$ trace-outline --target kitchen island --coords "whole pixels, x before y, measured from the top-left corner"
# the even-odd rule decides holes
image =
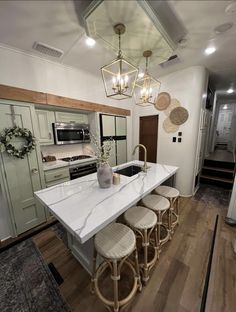
[[[176,174],[178,167],[149,163],[147,173],[141,172],[130,177],[121,175],[121,181],[119,185],[113,185],[107,189],[101,189],[98,185],[96,173],[35,192],[35,196],[42,204],[46,206],[59,222],[64,226],[68,233],[68,245],[73,254],[87,271],[91,274],[92,270],[93,244],[93,236],[104,227],[115,220],[129,208],[136,204],[139,200],[156,188],[158,186]],[[139,161],[133,161],[113,168],[114,171],[132,165],[143,166],[143,162]]]

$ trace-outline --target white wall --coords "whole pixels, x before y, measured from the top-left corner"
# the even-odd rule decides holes
[[[122,101],[116,101],[105,97],[105,92],[100,73],[98,67],[98,75],[94,76],[87,72],[48,61],[6,48],[0,47],[0,84],[13,86],[57,95],[89,101],[132,110],[133,104],[132,100]],[[10,235],[6,213],[6,205],[2,200],[0,195],[0,224],[1,228],[0,235],[0,240]],[[132,121],[131,117],[127,117],[127,133],[128,159],[131,159]],[[78,64],[85,61],[82,59],[78,59]]]
[[[194,66],[168,75],[160,78],[161,84],[161,92],[166,92],[170,93],[171,97],[179,100],[183,107],[187,109],[189,113],[189,118],[186,123],[182,125],[179,129],[182,133],[182,143],[172,143],[172,137],[177,135],[177,133],[173,133],[169,134],[164,131],[162,127],[163,122],[166,116],[163,112],[157,111],[153,106],[144,108],[137,106],[135,107],[133,127],[134,138],[133,145],[137,144],[139,140],[139,116],[154,115],[159,114],[158,144],[157,149],[157,162],[164,164],[175,165],[180,168],[177,174],[176,185],[182,195],[192,195],[195,176],[195,168],[197,144],[199,127],[200,110],[203,104],[203,95],[206,91],[208,75],[204,67],[198,66]]]
[[[233,188],[230,202],[228,212],[227,217],[232,219],[236,221],[236,177],[234,180],[234,184]]]

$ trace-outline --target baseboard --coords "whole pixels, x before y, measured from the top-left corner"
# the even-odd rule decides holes
[[[188,198],[194,196],[192,195],[181,195],[180,193],[180,197]]]
[[[0,243],[2,243],[8,239],[12,238],[12,236],[9,236],[0,240]]]

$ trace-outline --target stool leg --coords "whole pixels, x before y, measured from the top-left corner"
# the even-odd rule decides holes
[[[143,276],[143,280],[145,284],[146,284],[149,278],[148,267],[148,246],[149,244],[147,234],[147,229],[144,230],[143,241],[143,245],[142,243],[144,250],[144,265],[143,269],[144,271]]]
[[[158,252],[158,259],[161,251],[161,243],[160,245],[161,239],[161,222],[162,224],[161,219],[161,213],[159,210],[157,213],[157,242],[158,246],[157,244]]]
[[[96,266],[97,252],[95,247],[94,246],[93,259],[93,269],[91,281],[91,288],[90,290],[93,295],[95,291],[94,288],[94,283],[96,270]]]
[[[114,306],[114,312],[118,312],[119,310],[119,306],[118,289],[118,281],[120,278],[120,276],[118,274],[118,270],[117,261],[115,260],[113,260],[112,263],[113,270],[111,278],[112,278],[113,282],[113,290]]]
[[[140,278],[140,272],[138,258],[138,256],[137,247],[134,252],[135,262],[135,268],[137,276],[138,283],[139,287],[138,285],[138,290],[141,291],[142,289],[142,284]]]
[[[168,226],[169,236],[169,240],[173,239],[172,238],[172,214],[171,205],[170,208],[168,210]]]
[[[179,218],[179,196],[176,201],[176,212]]]

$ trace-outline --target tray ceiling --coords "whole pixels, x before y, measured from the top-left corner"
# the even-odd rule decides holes
[[[163,26],[158,19],[154,12],[146,1],[124,1],[93,1],[92,5],[89,6],[83,15],[86,29],[88,35],[93,38],[99,43],[109,49],[116,51],[118,50],[118,35],[114,34],[113,26],[119,23],[123,23],[126,27],[126,32],[121,37],[121,45],[123,54],[137,65],[144,63],[145,61],[142,55],[144,50],[151,50],[153,53],[150,59],[150,65],[159,64],[167,60],[172,54],[176,46],[172,39],[169,36]]]

